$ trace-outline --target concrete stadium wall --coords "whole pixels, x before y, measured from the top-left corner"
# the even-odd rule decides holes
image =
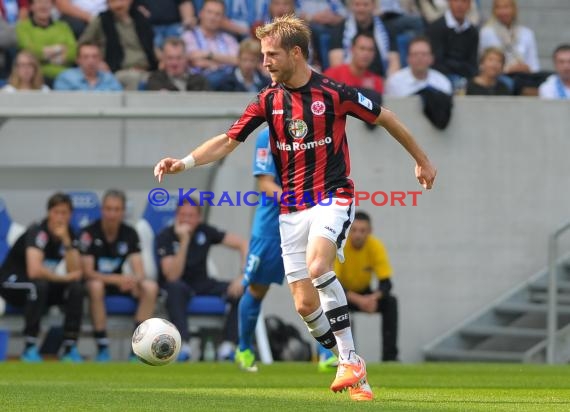
[[[465,97],[456,99],[452,122],[444,133],[435,129],[422,117],[419,99],[386,100],[386,104],[404,120],[438,167],[438,176],[434,190],[418,196],[418,206],[377,207],[366,201],[360,207],[373,215],[375,233],[386,243],[394,269],[394,292],[400,300],[400,344],[402,361],[412,362],[421,360],[421,347],[544,266],[546,262],[546,240],[549,233],[570,217],[570,162],[567,157],[570,152],[570,104],[563,102],[546,102],[530,98],[488,98]],[[5,120],[0,129],[0,196],[4,198],[14,219],[24,225],[43,215],[46,197],[56,189],[90,189],[101,193],[110,186],[126,189],[130,197],[129,218],[132,222],[142,214],[148,191],[157,186],[152,177],[152,165],[164,155],[182,156],[206,138],[226,130],[233,120],[17,120]],[[384,130],[369,131],[359,121],[350,121],[348,127],[353,177],[358,191],[419,191],[413,171],[414,162]],[[239,111],[251,99],[251,95],[203,94],[182,95],[160,94],[97,95],[29,95],[0,95],[0,112],[33,107],[68,108],[110,108],[123,106],[178,110],[208,108]],[[223,162],[215,180],[214,191],[245,191],[255,187],[250,171],[254,136]],[[213,207],[208,218],[211,223],[248,237],[252,207]],[[355,320],[357,345],[369,361],[379,360],[378,317],[358,315]],[[294,310],[287,286],[271,289],[264,306],[266,314],[276,314],[304,329]],[[167,179],[165,188],[204,188],[210,169],[203,168]],[[231,278],[239,272],[239,258],[233,253],[215,249],[214,256],[224,277]]]

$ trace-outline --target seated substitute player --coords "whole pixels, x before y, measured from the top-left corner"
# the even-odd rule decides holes
[[[61,361],[79,362],[83,360],[77,349],[76,343],[79,335],[83,309],[84,288],[81,282],[80,257],[77,248],[77,241],[69,224],[72,212],[72,202],[70,197],[63,193],[54,193],[47,202],[47,217],[39,224],[32,224],[13,246],[0,270],[0,295],[9,303],[15,306],[24,306],[25,328],[24,326],[25,348],[20,360],[27,362],[41,362],[42,358],[39,353],[37,343],[41,318],[48,306],[62,304],[65,317],[63,328],[64,352]]]
[[[369,313],[382,313],[381,331],[382,337],[382,361],[397,361],[398,352],[397,343],[398,311],[397,300],[391,293],[392,285],[391,279],[392,271],[387,252],[381,240],[371,234],[372,230],[370,215],[360,211],[355,213],[355,219],[350,229],[346,245],[344,250],[345,262],[341,263],[337,258],[335,265],[335,272],[338,278],[346,292],[349,309]],[[371,284],[373,273],[379,278],[379,286],[377,290],[371,290]]]
[[[381,125],[404,147],[416,162],[415,173],[420,185],[430,190],[436,177],[436,170],[408,130],[391,111],[382,108],[353,88],[334,82],[312,70],[308,64],[310,31],[305,22],[293,16],[284,16],[256,29],[256,36],[261,40],[264,66],[269,72],[274,83],[262,91],[227,132],[210,139],[182,159],[165,157],[156,164],[154,174],[160,182],[166,174],[173,174],[223,158],[234,150],[259,126],[265,121],[269,123],[272,153],[287,200],[281,203],[279,220],[282,252],[285,271],[297,311],[303,318],[311,334],[321,343],[334,339],[340,356],[336,376],[329,388],[335,392],[349,389],[351,399],[366,401],[374,398],[367,379],[365,362],[355,351],[345,293],[334,272],[334,260],[337,254],[343,259],[342,251],[346,240],[346,233],[353,219],[354,186],[349,177],[350,165],[345,125],[347,116],[353,116],[367,122]],[[318,199],[332,193],[333,198],[329,205],[315,204]]]
[[[108,347],[109,342],[106,331],[106,317],[105,296],[116,295],[132,296],[138,300],[138,305],[134,320],[134,328],[153,315],[158,293],[158,284],[153,280],[145,278],[138,235],[135,229],[123,222],[126,203],[126,197],[124,192],[112,189],[104,193],[101,210],[101,219],[94,222],[83,230],[80,236],[80,245],[82,256],[82,264],[87,283],[93,327],[93,333],[98,350],[95,360],[99,362],[108,362],[111,358]],[[124,263],[129,263],[132,274],[125,273]],[[132,352],[129,359],[137,359]]]
[[[156,240],[157,253],[160,260],[161,286],[167,293],[166,306],[170,319],[180,332],[183,344],[178,358],[179,362],[191,359],[190,347],[188,343],[190,338],[186,308],[193,295],[208,295],[225,297],[230,304],[230,310],[226,318],[223,335],[223,341],[218,350],[218,360],[227,360],[233,355],[238,338],[238,304],[243,291],[241,274],[230,282],[213,279],[208,275],[207,262],[208,253],[212,245],[220,244],[240,252],[241,258],[241,268],[243,268],[247,251],[247,242],[236,234],[225,232],[202,222],[201,209],[196,199],[189,200],[184,198],[182,204],[177,207],[174,225],[166,228],[158,236]]]

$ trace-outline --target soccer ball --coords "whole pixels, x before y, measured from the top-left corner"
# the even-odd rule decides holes
[[[150,318],[139,325],[133,334],[132,341],[132,349],[136,356],[143,362],[149,365],[156,366],[160,366],[165,365],[177,359],[181,346],[181,336],[177,328],[170,322],[164,319],[158,318]]]

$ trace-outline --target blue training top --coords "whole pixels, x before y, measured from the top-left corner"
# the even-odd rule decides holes
[[[266,202],[260,193],[259,202],[253,219],[252,236],[261,237],[279,237],[279,209],[278,198],[267,195]],[[253,176],[268,175],[273,176],[277,185],[281,186],[280,182],[273,159],[269,139],[269,128],[264,128],[257,137],[253,163]]]

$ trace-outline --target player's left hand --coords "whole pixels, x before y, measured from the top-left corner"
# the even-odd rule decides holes
[[[184,171],[185,169],[184,163],[180,159],[168,158],[164,158],[158,162],[154,168],[154,176],[159,180],[157,181],[162,182],[163,176],[165,174],[175,174]]]
[[[415,173],[418,180],[421,185],[427,190],[432,189],[437,172],[436,168],[429,161],[429,160],[424,163],[420,165],[421,164],[416,164],[415,169]]]

